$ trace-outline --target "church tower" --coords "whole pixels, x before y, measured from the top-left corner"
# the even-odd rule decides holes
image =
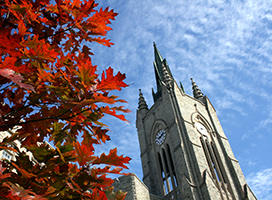
[[[166,59],[163,59],[154,43],[155,60],[154,63],[154,68],[157,88],[155,92],[152,88],[154,103],[149,109],[141,91],[140,92],[136,123],[140,146],[140,153],[143,171],[143,182],[149,189],[150,193],[160,199],[193,200],[252,200],[256,198],[248,186],[239,164],[233,153],[227,138],[224,133],[217,116],[214,108],[208,98],[201,91],[191,78],[193,93],[193,97],[186,94],[183,89],[182,84],[178,85],[172,75]]]

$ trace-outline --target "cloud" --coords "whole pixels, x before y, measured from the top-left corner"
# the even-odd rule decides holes
[[[256,173],[252,173],[248,175],[247,180],[248,184],[253,192],[254,192],[256,197],[260,200],[265,200],[272,199],[272,168],[267,168]]]

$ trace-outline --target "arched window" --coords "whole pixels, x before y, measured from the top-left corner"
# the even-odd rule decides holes
[[[159,168],[161,177],[163,184],[164,195],[167,195],[177,187],[177,182],[176,175],[174,167],[174,165],[170,149],[168,143],[166,146],[166,150],[165,148],[161,148],[160,154],[158,151],[158,156]]]
[[[218,167],[222,177],[222,180],[220,181],[224,181],[222,182],[227,183],[227,180],[225,171],[223,169],[223,165],[221,160],[219,156],[219,154],[216,147],[212,141],[211,144],[211,145],[216,162],[217,160]]]
[[[173,183],[171,183],[175,186],[173,187],[177,187],[178,184],[177,183],[176,174],[173,161],[169,145],[167,143],[167,147],[166,145],[168,155],[170,162],[170,167],[172,171],[172,173]]]
[[[161,156],[159,152],[158,154],[158,157],[160,172],[163,184],[163,189],[164,195],[168,194],[168,190],[167,186],[165,173],[164,168],[162,162]]]
[[[217,150],[213,142],[209,142],[208,139],[203,139],[203,137],[200,137],[200,139],[205,156],[210,169],[212,175],[214,179],[216,179],[220,182],[222,182],[227,183],[226,174],[224,169],[220,158]]]

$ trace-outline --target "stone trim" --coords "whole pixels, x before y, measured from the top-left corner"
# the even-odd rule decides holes
[[[167,126],[168,130],[169,129],[174,125],[176,124],[176,121],[174,120],[168,125]]]
[[[146,148],[142,153],[141,151],[140,157],[141,157],[146,153],[147,153],[148,148]]]
[[[181,144],[178,144],[173,150],[173,152],[176,152],[181,146]]]
[[[228,158],[232,161],[239,163],[239,161],[237,159],[233,158],[232,159],[229,155]]]
[[[202,146],[198,144],[193,142],[190,140],[190,142],[191,144],[200,148],[202,148]]]

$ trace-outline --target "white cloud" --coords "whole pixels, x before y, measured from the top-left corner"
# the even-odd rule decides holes
[[[272,168],[268,168],[260,171],[256,173],[252,173],[248,175],[247,180],[248,184],[253,192],[254,192],[256,197],[260,200],[265,200],[272,199]]]
[[[191,76],[204,94],[208,96],[220,116],[220,120],[224,122],[233,141],[237,142],[237,150],[242,140],[248,155],[257,155],[269,150],[262,145],[249,149],[251,139],[257,143],[272,141],[270,127],[272,120],[272,93],[272,2],[267,0],[246,0],[242,1],[232,0],[226,1],[220,0],[208,1],[144,0],[146,1],[132,0],[126,1],[100,0],[103,5],[110,6],[119,12],[117,19],[112,25],[113,29],[109,36],[116,45],[108,50],[104,48],[92,48],[95,54],[94,58],[95,62],[101,69],[108,66],[127,74],[127,83],[132,84],[128,89],[122,90],[119,95],[130,102],[127,106],[133,112],[126,117],[132,122],[129,128],[112,123],[111,129],[113,130],[111,148],[117,146],[123,154],[129,154],[133,159],[131,166],[131,172],[140,171],[140,165],[139,150],[137,146],[137,135],[135,125],[135,119],[138,100],[138,89],[141,88],[149,107],[153,106],[153,101],[151,93],[151,87],[156,88],[152,62],[154,58],[152,44],[154,40],[163,57],[167,59],[170,68],[177,82],[181,81],[187,94],[192,95],[190,80]],[[260,166],[272,166],[272,160],[267,159],[261,161],[248,163],[244,169],[258,171]],[[249,175],[250,185],[255,184],[252,188],[256,191],[257,184]],[[132,145],[136,146],[135,150],[126,153],[125,149],[131,149]],[[251,175],[258,178],[265,170]],[[238,156],[243,157],[243,150]],[[261,135],[265,138],[257,137]]]

